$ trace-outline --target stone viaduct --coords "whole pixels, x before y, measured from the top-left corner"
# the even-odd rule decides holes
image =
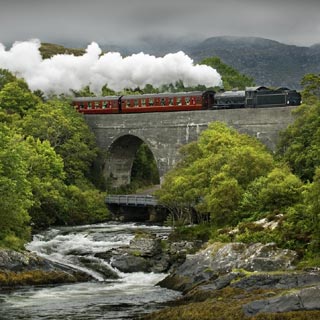
[[[167,171],[175,166],[179,158],[178,150],[183,145],[196,140],[200,133],[207,127],[210,122],[219,121],[226,123],[240,132],[245,133],[258,138],[272,150],[274,150],[281,130],[285,129],[293,120],[291,112],[294,107],[280,107],[276,108],[270,108],[218,110],[149,113],[131,114],[109,114],[85,115],[85,120],[95,134],[99,148],[107,154],[104,160],[104,174],[106,178],[111,178],[112,184],[116,187],[130,183],[131,170],[136,151],[143,142],[147,144],[152,152],[157,163],[161,179]]]

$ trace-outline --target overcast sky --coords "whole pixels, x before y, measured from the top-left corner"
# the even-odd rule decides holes
[[[10,44],[15,41],[28,40],[32,38],[37,38],[44,42],[51,42],[65,44],[78,44],[85,46],[92,41],[97,41],[100,45],[113,44],[123,44],[129,41],[134,42],[147,36],[166,36],[182,38],[189,37],[194,40],[217,36],[256,36],[276,40],[284,43],[308,46],[320,42],[320,0],[0,0],[0,42]]]

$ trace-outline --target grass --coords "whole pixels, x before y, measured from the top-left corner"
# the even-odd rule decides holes
[[[39,270],[31,270],[33,271],[18,272],[20,273],[12,272],[8,272],[0,271],[0,287],[10,287],[28,285],[54,284],[55,283],[72,283],[78,281],[75,277],[71,275],[61,271],[51,271],[47,272]]]

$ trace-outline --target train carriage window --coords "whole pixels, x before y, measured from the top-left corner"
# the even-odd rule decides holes
[[[190,105],[190,98],[188,97],[186,97],[185,100],[186,105]]]
[[[163,97],[161,100],[161,106],[165,106],[166,105],[165,100]]]
[[[79,105],[80,110],[81,109],[84,109],[84,104],[81,102]]]
[[[181,98],[179,97],[176,99],[177,103],[175,103],[179,106],[181,106]]]
[[[102,104],[102,108],[105,109],[108,107],[108,102],[107,101],[103,101]]]
[[[146,99],[141,99],[141,106],[145,107],[146,105]]]
[[[100,102],[98,101],[96,102],[95,103],[95,108],[98,109],[99,108],[100,110]]]
[[[134,101],[134,106],[137,107],[139,106],[139,101],[140,100],[136,99]]]
[[[153,106],[154,105],[154,101],[153,98],[149,98],[149,106]]]
[[[126,101],[126,106],[129,107],[131,107],[131,101],[129,100]]]
[[[169,106],[173,106],[174,103],[173,98],[169,98]]]
[[[88,109],[92,109],[92,105],[91,102],[88,102]]]

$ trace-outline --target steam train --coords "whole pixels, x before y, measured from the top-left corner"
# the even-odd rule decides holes
[[[259,87],[251,87],[241,91],[237,90],[218,92],[209,90],[204,92],[200,91],[181,93],[166,93],[154,94],[132,95],[113,96],[97,97],[81,97],[73,99],[73,105],[80,113],[89,114],[107,114],[157,112],[174,111],[209,110],[220,109],[249,108],[279,107],[288,106],[296,106],[301,104],[301,95],[295,90],[291,90],[287,88],[270,89],[266,87],[261,86]]]

